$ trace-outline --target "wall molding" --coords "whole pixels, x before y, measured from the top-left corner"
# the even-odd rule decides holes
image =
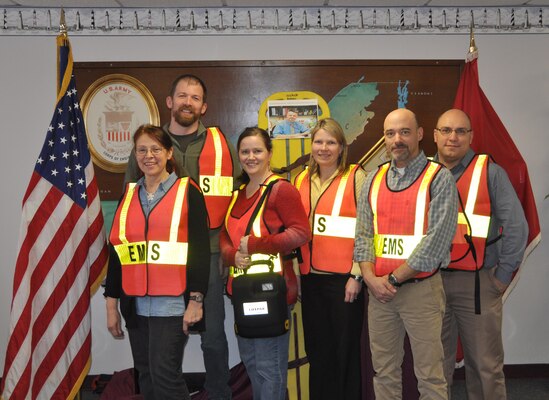
[[[398,35],[419,34],[468,34],[472,21],[477,34],[549,34],[549,7],[512,7],[429,8],[425,7],[391,8],[354,7],[350,8],[325,7],[321,8],[299,8],[280,7],[276,8],[65,8],[67,31],[72,35],[80,36],[191,35],[337,35],[394,34]],[[0,10],[0,36],[14,36],[29,35],[48,36],[58,34],[61,8],[41,8],[7,7]]]

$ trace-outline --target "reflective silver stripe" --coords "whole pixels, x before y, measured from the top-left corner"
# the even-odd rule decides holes
[[[339,183],[337,191],[332,209],[332,216],[336,216],[340,215],[340,212],[346,186],[353,166],[350,166],[347,170],[343,175]]]
[[[187,187],[188,179],[180,179],[175,201],[174,205],[174,209],[172,215],[169,240],[171,242],[177,242],[179,229],[180,224],[182,207],[185,199],[186,187]]]
[[[402,259],[404,260],[409,258],[414,250],[418,245],[425,235],[398,235],[376,234],[374,238],[375,256],[381,258]]]
[[[439,166],[434,163],[429,163],[429,166],[423,178],[419,188],[417,200],[416,205],[416,211],[414,232],[414,236],[418,236],[423,234],[426,212],[426,199],[429,188],[430,183],[434,174]]]
[[[147,263],[151,265],[157,264],[178,265],[186,265],[188,253],[188,243],[157,241],[148,241],[148,247],[145,241],[122,244],[114,246],[122,265],[131,265]]]
[[[355,232],[356,218],[329,215],[315,214],[314,216],[313,233],[315,235],[355,239]]]
[[[490,217],[481,215],[474,214],[474,208],[477,201],[480,180],[483,168],[488,159],[488,155],[479,155],[474,168],[468,194],[467,203],[464,210],[471,225],[471,237],[487,238],[489,229]],[[458,218],[458,222],[461,222],[461,214]],[[463,215],[462,219],[465,219]],[[464,222],[465,225],[468,222]]]

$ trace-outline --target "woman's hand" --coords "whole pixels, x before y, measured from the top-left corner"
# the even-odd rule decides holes
[[[240,245],[238,250],[242,252],[243,253],[248,254],[248,243],[249,235],[245,236],[243,236],[240,241]]]
[[[362,289],[362,282],[360,282],[351,277],[350,277],[347,282],[345,288],[345,297],[344,301],[346,302],[350,302],[351,303],[355,301],[359,294]]]
[[[203,302],[198,302],[194,300],[189,300],[188,304],[183,316],[183,331],[187,336],[189,332],[189,327],[193,325],[201,320],[203,316]],[[198,294],[198,292],[191,292],[190,295]]]
[[[121,318],[120,314],[118,310],[118,300],[115,298],[107,297],[106,300],[107,322],[107,327],[112,336],[119,339],[124,337],[124,333],[121,326]]]
[[[249,254],[245,253],[240,250],[238,250],[235,255],[235,267],[238,268],[244,269],[248,268],[251,264],[251,257]]]

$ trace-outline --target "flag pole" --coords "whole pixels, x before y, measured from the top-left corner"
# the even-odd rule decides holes
[[[60,70],[60,47],[68,45],[68,38],[66,22],[65,17],[65,13],[63,8],[61,8],[60,17],[59,30],[59,34],[57,38],[57,88],[57,95],[61,87],[64,73],[65,72]]]
[[[474,30],[473,24],[471,21],[470,30],[470,41],[469,54],[471,54],[478,51],[478,50],[475,43]]]

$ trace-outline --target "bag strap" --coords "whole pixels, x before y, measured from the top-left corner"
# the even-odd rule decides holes
[[[265,189],[260,198],[252,214],[245,231],[245,236],[249,235],[252,229],[255,220],[262,207],[262,206],[265,201],[267,196],[270,192],[272,188],[280,179],[279,179],[271,181],[267,184]]]

